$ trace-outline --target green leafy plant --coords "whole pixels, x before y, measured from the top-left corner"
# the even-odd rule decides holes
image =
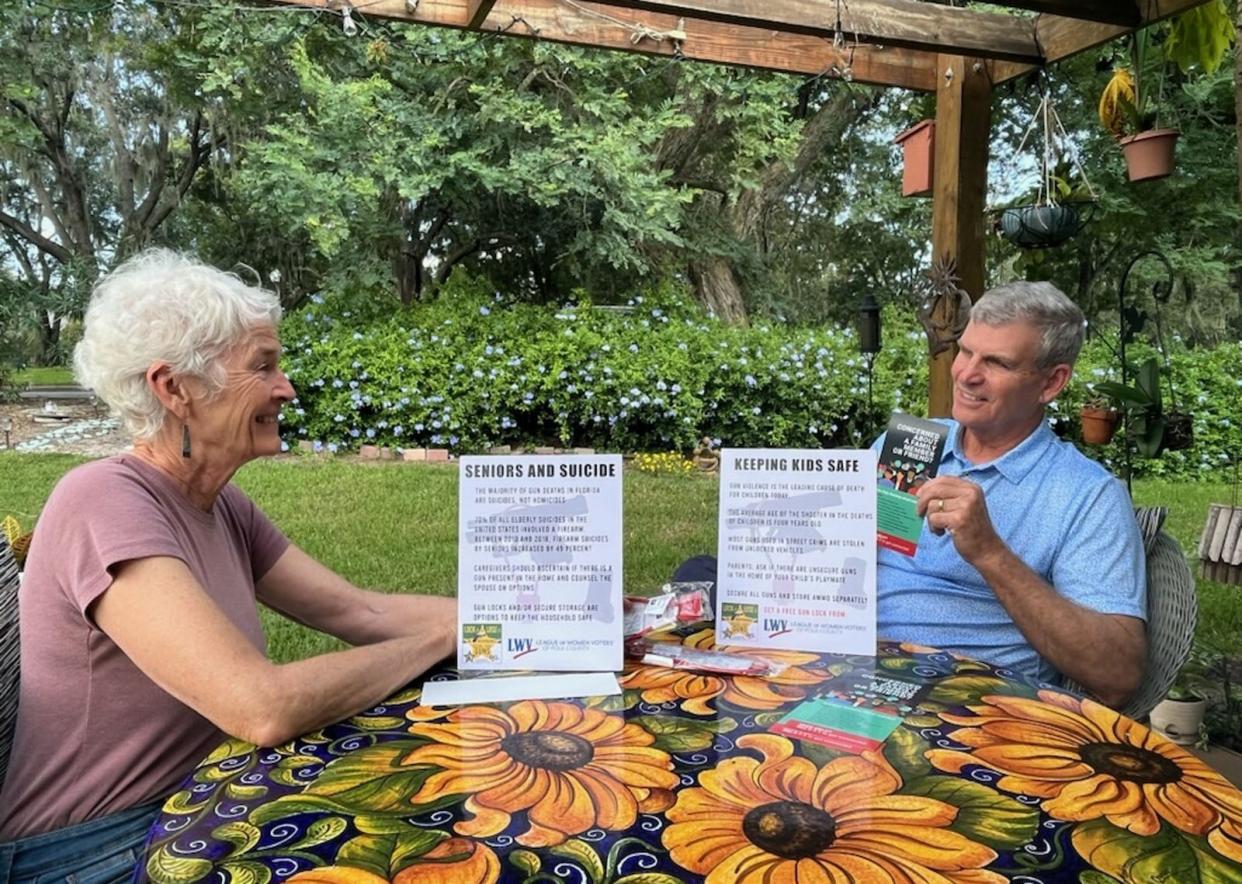
[[[1133,370],[1134,384],[1128,385],[1110,381],[1098,382],[1094,387],[1096,393],[1110,397],[1117,406],[1128,414],[1136,449],[1145,457],[1153,458],[1159,456],[1164,447],[1167,423],[1160,387],[1160,371],[1158,362],[1153,356]]]
[[[1157,128],[1168,64],[1175,64],[1183,75],[1198,67],[1207,75],[1215,72],[1236,37],[1235,28],[1224,0],[1213,0],[1180,14],[1169,23],[1137,31],[1131,38],[1129,60],[1117,66],[1101,94],[1098,111],[1101,122],[1115,137],[1120,138]],[[1153,95],[1152,80],[1157,82]]]

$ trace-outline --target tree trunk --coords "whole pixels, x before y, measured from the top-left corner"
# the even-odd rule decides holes
[[[742,290],[731,261],[727,257],[709,255],[690,262],[689,273],[692,285],[700,303],[729,325],[748,326],[748,317],[742,294]]]
[[[39,310],[40,351],[37,362],[41,365],[57,365],[61,360],[58,350],[61,327],[61,318],[52,314],[45,310]]]
[[[758,185],[741,192],[731,204],[721,196],[725,188],[705,192],[698,197],[699,210],[721,225],[728,236],[762,254],[763,220],[773,207],[783,201],[828,145],[841,140],[845,133],[877,103],[879,93],[839,89],[805,121],[798,150],[789,161],[779,160],[770,163],[758,177]],[[748,325],[748,317],[738,268],[729,256],[707,254],[690,261],[689,275],[697,300],[723,320],[733,325]],[[693,139],[678,146],[683,154],[698,149],[700,141]],[[696,163],[680,155],[676,167],[692,170]]]

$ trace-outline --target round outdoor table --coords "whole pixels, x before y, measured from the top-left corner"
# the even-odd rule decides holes
[[[1009,671],[927,648],[882,641],[876,657],[737,650],[785,665],[775,677],[713,675],[636,664],[626,667],[619,696],[433,708],[419,706],[416,685],[362,714],[271,750],[227,740],[205,759],[167,803],[152,830],[138,876],[160,882],[493,882],[581,882],[587,884],[846,882],[1216,882],[1242,882],[1242,794],[1188,751],[1112,710],[1069,693],[1031,684]],[[778,722],[810,697],[835,694],[848,706],[901,716],[891,735],[844,749],[789,735]],[[710,627],[682,632],[686,645],[711,647]],[[433,679],[458,677],[443,669]]]

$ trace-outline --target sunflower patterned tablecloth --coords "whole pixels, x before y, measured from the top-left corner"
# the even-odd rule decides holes
[[[881,643],[877,658],[763,651],[788,666],[777,678],[725,677],[634,665],[623,673],[624,696],[440,708],[420,707],[415,687],[349,720],[271,750],[229,740],[217,748],[167,802],[152,832],[139,876],[164,884],[199,881],[257,884],[286,879],[299,882],[573,882],[577,884],[821,884],[984,882],[1242,882],[1242,794],[1190,753],[1106,707],[1067,693],[1030,685],[1011,672],[918,646]],[[833,678],[874,671],[929,686],[880,750],[853,755],[771,733],[771,725]],[[683,633],[686,644],[711,646],[710,628]]]

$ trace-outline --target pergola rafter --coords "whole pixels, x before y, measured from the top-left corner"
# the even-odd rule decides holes
[[[964,290],[976,298],[984,287],[984,203],[991,96],[995,86],[1192,8],[1207,0],[997,0],[987,11],[920,0],[480,0],[268,0],[273,3],[314,8],[579,45],[814,76],[847,77],[856,82],[936,93],[937,129],[932,241],[936,259],[955,261]],[[931,360],[929,413],[947,414],[951,405],[950,350]]]
[[[270,0],[274,3],[339,11],[348,8],[363,15],[580,45],[812,75],[849,75],[857,82],[931,92],[936,90],[937,55],[965,56],[989,62],[993,85],[1085,51],[1131,31],[1199,5],[1205,0],[1010,0],[989,4],[1023,11],[1014,15],[914,0],[719,0],[476,0]]]

